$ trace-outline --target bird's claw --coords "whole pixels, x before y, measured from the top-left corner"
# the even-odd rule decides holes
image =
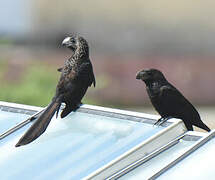
[[[160,124],[160,122],[164,120],[163,119],[162,117],[160,118],[153,124],[156,125]]]
[[[160,118],[153,124],[156,125],[160,126],[168,120],[172,118],[173,117],[168,117],[162,118],[163,117]]]

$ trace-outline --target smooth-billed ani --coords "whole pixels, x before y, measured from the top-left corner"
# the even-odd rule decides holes
[[[73,37],[68,37],[63,40],[62,45],[67,47],[73,51],[73,55],[69,59],[65,61],[64,67],[58,69],[61,73],[59,81],[56,88],[56,92],[51,102],[47,107],[37,118],[36,120],[23,136],[21,138],[16,145],[16,147],[27,144],[33,141],[37,138],[43,133],[44,133],[52,118],[56,111],[56,116],[57,116],[62,102],[66,104],[66,105],[61,114],[61,119],[68,115],[71,111],[75,111],[80,105],[81,101],[87,90],[93,83],[94,87],[96,83],[91,62],[89,58],[89,49],[87,41],[83,37],[77,36],[71,36]]]
[[[161,116],[161,118],[154,124],[161,124],[166,121],[170,118],[173,118],[171,117],[182,119],[185,125],[188,130],[193,130],[193,125],[203,129],[207,131],[211,131],[210,130],[202,121],[199,114],[192,104],[172,85],[167,81],[163,74],[159,70],[155,69],[151,69],[147,70],[143,70],[137,73],[136,78],[136,79],[140,79],[145,82],[146,86],[146,89],[150,99],[154,107]]]

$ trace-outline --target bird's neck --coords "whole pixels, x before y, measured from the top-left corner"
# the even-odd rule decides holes
[[[89,54],[88,50],[84,50],[83,48],[77,48],[71,58],[69,58],[69,61],[68,59],[70,65],[72,66],[76,65],[80,65],[81,64],[89,59]]]
[[[160,89],[160,87],[161,87],[166,84],[166,81],[162,80],[157,80],[155,81],[151,81],[145,82],[147,87],[153,91],[156,91]]]
[[[146,86],[151,89],[152,89],[156,88],[160,86],[160,83],[156,81],[154,82],[150,82],[146,83]]]
[[[74,58],[77,59],[88,59],[89,57],[89,52],[88,47],[78,47],[75,51],[73,55]]]
[[[162,86],[164,84],[165,84],[166,81],[161,79],[156,79],[158,80],[150,80],[145,82],[146,86],[148,86],[150,88]]]
[[[146,87],[147,91],[151,98],[156,97],[159,93],[159,92],[161,85],[159,82],[155,81],[151,82],[146,83]]]

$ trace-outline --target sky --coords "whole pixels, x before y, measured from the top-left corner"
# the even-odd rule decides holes
[[[29,0],[1,0],[0,13],[0,34],[5,34],[9,35],[18,34],[23,34],[29,31],[30,25],[30,19],[31,15],[30,10],[30,5],[31,1]]]

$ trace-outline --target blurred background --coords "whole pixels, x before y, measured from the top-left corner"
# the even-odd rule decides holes
[[[62,41],[67,35],[78,34],[88,39],[90,47],[90,57],[93,64],[97,82],[96,88],[91,87],[83,101],[85,103],[116,108],[133,110],[148,113],[156,114],[147,96],[144,83],[135,79],[136,72],[144,68],[158,68],[165,74],[166,78],[182,92],[198,109],[202,118],[211,128],[215,128],[215,90],[215,20],[215,2],[208,0],[198,0],[194,1],[188,0],[148,0],[144,1],[138,0],[111,0],[107,1],[97,0],[92,1],[64,0],[15,0],[1,0],[0,13],[0,100],[5,101],[40,106],[46,106],[54,95],[56,84],[60,75],[55,69],[62,66],[65,60],[71,56],[71,51],[60,46]]]

